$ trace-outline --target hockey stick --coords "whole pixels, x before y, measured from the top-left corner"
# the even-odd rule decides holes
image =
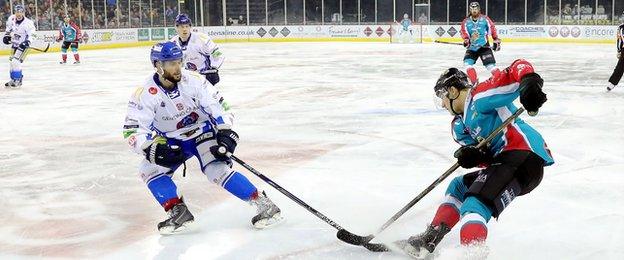
[[[455,45],[459,45],[463,46],[463,43],[449,42],[442,41],[436,40],[433,42],[438,43],[444,44]]]
[[[367,248],[368,250],[377,252],[388,251],[388,248],[382,244],[375,244],[369,243],[374,237],[383,231],[400,217],[424,197],[445,179],[452,174],[455,170],[459,168],[459,164],[457,162],[452,166],[430,185],[416,197],[412,200],[378,229],[376,233],[366,236],[361,236],[351,233],[344,229],[338,231],[337,236],[339,239],[347,243],[355,245],[361,245]],[[485,146],[505,128],[521,114],[526,110],[521,107],[483,140],[477,145],[477,149]]]
[[[231,155],[230,158],[248,170],[261,179],[298,204],[319,218],[338,230],[339,232],[344,230],[345,232],[350,233],[350,232],[345,230],[345,229],[335,222],[300,199],[261,173],[240,159],[233,155]]]
[[[50,44],[51,43],[47,43],[47,47],[46,45],[45,49],[41,49],[34,47],[27,47],[30,49],[41,52],[47,52],[49,50]]]

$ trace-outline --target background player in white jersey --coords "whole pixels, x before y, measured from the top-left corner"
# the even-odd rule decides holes
[[[224,60],[224,58],[217,45],[206,34],[198,32],[191,32],[191,27],[192,23],[188,15],[182,13],[177,16],[175,21],[176,31],[178,35],[173,37],[171,41],[176,42],[181,48],[184,54],[184,66],[187,70],[196,71],[205,76],[208,81],[213,85],[216,85],[220,80],[218,71]]]
[[[11,80],[5,84],[5,87],[18,87],[22,85],[23,74],[22,73],[21,64],[24,60],[27,54],[27,50],[31,43],[31,39],[36,29],[33,22],[29,19],[25,17],[25,11],[23,5],[15,5],[14,10],[14,14],[9,17],[6,23],[6,30],[3,39],[3,43],[12,46],[13,51],[12,55],[9,59],[10,63],[10,76]]]
[[[231,168],[232,163],[229,157],[237,147],[238,135],[232,129],[233,117],[223,105],[223,99],[215,87],[209,84],[201,75],[182,69],[182,51],[174,42],[157,43],[151,50],[151,61],[156,71],[147,78],[143,87],[139,87],[128,102],[128,111],[124,127],[124,136],[132,150],[145,158],[139,165],[140,175],[155,198],[168,214],[169,218],[159,223],[158,227],[160,234],[172,234],[185,230],[195,219],[177,192],[177,188],[172,179],[174,171],[189,158],[194,157],[198,159],[203,173],[213,182],[221,186],[240,199],[257,207],[257,215],[252,218],[252,226],[261,229],[281,221],[280,209],[266,196],[265,192],[258,190],[245,176]]]

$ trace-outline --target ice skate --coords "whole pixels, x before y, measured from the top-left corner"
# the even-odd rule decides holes
[[[5,87],[10,88],[17,88],[21,87],[22,83],[22,80],[20,79],[18,80],[10,80],[9,82],[5,83]]]
[[[395,242],[396,245],[409,255],[417,259],[426,259],[435,249],[435,248],[446,234],[451,230],[443,223],[438,226],[429,225],[426,231],[416,236],[413,236],[406,240],[402,240]]]
[[[192,225],[194,221],[194,217],[188,209],[184,202],[181,202],[172,207],[167,213],[169,214],[169,218],[163,221],[158,224],[158,229],[161,235],[169,235],[183,232],[189,230]]]
[[[282,221],[283,219],[281,216],[281,210],[267,197],[265,191],[259,193],[257,198],[250,201],[250,205],[251,204],[257,207],[257,215],[253,217],[251,221],[253,226],[258,229],[263,229],[274,225]]]

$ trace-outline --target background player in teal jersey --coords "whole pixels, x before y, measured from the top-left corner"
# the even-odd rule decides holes
[[[81,33],[79,26],[70,19],[69,15],[65,15],[63,24],[61,23],[59,31],[59,35],[57,38],[57,42],[63,41],[62,42],[61,50],[62,54],[62,60],[59,64],[65,64],[67,60],[67,51],[70,46],[73,53],[75,61],[74,64],[80,64],[80,58],[78,52],[79,42],[83,41]]]
[[[499,38],[493,21],[488,16],[481,14],[479,2],[472,2],[469,7],[470,15],[462,22],[460,32],[464,41],[464,45],[467,49],[464,58],[464,64],[466,67],[466,72],[473,85],[477,82],[478,78],[474,65],[477,59],[480,57],[484,65],[494,76],[501,71],[496,66],[496,61],[492,49],[495,51],[499,51],[501,42]],[[492,36],[494,42],[491,48],[489,44],[488,35]]]
[[[412,20],[410,19],[408,14],[403,14],[403,19],[399,22],[398,23],[400,26],[399,37],[403,43],[406,39],[405,38],[409,36],[409,37],[408,41],[412,42],[413,41]]]

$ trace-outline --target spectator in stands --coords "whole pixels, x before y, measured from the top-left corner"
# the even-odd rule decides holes
[[[572,15],[572,9],[569,3],[565,4],[562,10],[562,14],[565,15]]]
[[[421,24],[428,24],[428,17],[424,14],[426,13],[421,13],[418,19],[418,23]]]

